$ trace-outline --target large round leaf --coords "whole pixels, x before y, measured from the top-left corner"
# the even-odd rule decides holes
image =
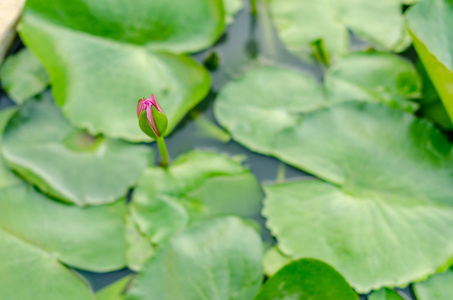
[[[292,53],[305,59],[312,50],[314,44],[321,41],[328,56],[336,58],[347,52],[349,42],[348,29],[352,30],[357,35],[380,48],[388,50],[398,50],[405,39],[403,19],[401,13],[401,1],[387,0],[376,1],[360,0],[321,0],[317,1],[305,0],[270,0],[269,5],[270,13],[282,41]]]
[[[262,255],[262,244],[259,236],[253,229],[237,218],[231,217],[201,221],[173,238],[150,259],[134,282],[134,286],[130,291],[127,300],[144,300],[148,299],[171,300],[177,299],[192,300],[250,300],[257,292],[262,280],[262,276],[260,263]]]
[[[251,71],[238,80],[227,85],[220,93],[216,101],[214,109],[217,120],[231,132],[234,139],[255,151],[276,157],[290,164],[338,184],[346,183],[352,186],[360,186],[357,181],[373,188],[383,184],[398,192],[397,183],[408,186],[405,191],[416,194],[418,189],[428,189],[435,195],[440,193],[445,198],[447,194],[442,187],[447,186],[452,172],[450,154],[451,145],[430,125],[424,121],[416,121],[412,115],[377,104],[364,102],[338,103],[327,108],[312,110],[324,104],[321,92],[314,82],[305,77],[306,82],[293,80],[299,77],[283,75],[294,72],[286,69],[265,68]],[[438,164],[436,159],[443,161],[439,171],[434,167]],[[411,180],[426,184],[410,184]],[[418,138],[413,137],[412,131],[417,132]],[[398,158],[406,155],[408,159],[402,160]],[[435,169],[425,168],[425,163]],[[437,150],[441,156],[432,153]],[[373,160],[368,159],[371,152]],[[398,149],[404,153],[394,152]],[[373,153],[383,153],[377,156]],[[370,174],[365,177],[360,174]],[[398,176],[403,173],[406,177]],[[425,139],[427,144],[423,146]]]
[[[0,230],[17,239],[21,240],[38,250],[76,268],[99,272],[104,272],[119,269],[125,266],[125,233],[123,221],[125,212],[124,200],[110,205],[84,208],[68,205],[52,200],[37,192],[31,187],[20,184],[6,188],[0,190]]]
[[[281,155],[283,159],[335,184],[342,186],[344,191],[369,196],[368,190],[386,194],[386,199],[392,195],[408,197],[415,199],[431,199],[441,203],[452,204],[453,187],[450,183],[453,176],[452,144],[435,128],[428,121],[416,119],[413,115],[378,104],[363,102],[348,102],[311,112],[304,116],[300,125],[287,131],[285,136],[280,139]]]
[[[329,68],[325,76],[325,83],[328,100],[334,102],[351,100],[372,101],[376,101],[389,104],[394,107],[401,107],[409,111],[414,111],[418,104],[407,100],[421,98],[421,79],[414,67],[410,62],[395,55],[381,52],[373,53],[356,52],[343,57],[336,62],[333,66]]]
[[[304,257],[313,257],[327,262],[336,268],[358,292],[365,293],[372,289],[377,289],[383,286],[404,286],[410,282],[424,278],[441,268],[445,268],[453,253],[453,243],[449,237],[453,234],[453,208],[435,201],[413,196],[394,195],[390,192],[368,191],[368,196],[356,191],[348,190],[317,180],[307,180],[266,186],[267,197],[263,214],[268,218],[268,225],[279,241],[279,247],[285,253],[295,258]]]
[[[356,300],[359,298],[342,276],[333,268],[327,264],[318,260],[310,259],[301,259],[288,264],[278,271],[273,277],[269,279],[254,300],[287,300],[291,299],[306,300]]]
[[[280,242],[279,247],[285,253],[295,257],[314,257],[328,262],[341,272],[358,291],[363,292],[384,286],[403,286],[412,281],[421,279],[447,266],[453,255],[453,197],[453,170],[452,145],[430,124],[423,120],[416,120],[412,115],[377,104],[370,103],[350,102],[336,105],[308,113],[298,127],[288,130],[286,135],[280,139],[280,157],[336,185],[316,180],[300,181],[265,187],[267,196],[264,213],[269,219],[267,223]]]
[[[193,52],[201,50],[213,44],[222,33],[225,27],[224,22],[224,8],[222,0],[156,0],[152,1],[142,0],[135,0],[126,2],[119,0],[82,0],[74,1],[68,4],[66,0],[51,0],[44,2],[37,0],[29,0],[26,5],[24,17],[39,21],[40,28],[36,30],[45,34],[50,34],[44,26],[54,26],[80,34],[85,34],[100,38],[105,38],[132,45],[144,45],[151,49],[160,49],[178,53]],[[24,20],[23,25],[27,24],[28,20]]]
[[[261,208],[261,202],[263,197],[261,189],[256,179],[247,168],[243,167],[240,161],[236,161],[228,156],[211,152],[193,151],[181,156],[172,163],[168,169],[158,168],[148,168],[141,178],[134,192],[131,205],[131,212],[141,231],[155,243],[161,243],[175,232],[184,228],[191,222],[208,217],[231,214],[247,217],[253,217],[258,215]]]
[[[437,274],[429,278],[426,281],[414,284],[414,292],[418,300],[450,300],[453,294],[453,269],[449,269],[442,273]]]
[[[190,58],[169,53],[163,50],[180,53],[199,50],[210,45],[220,36],[224,28],[223,3],[219,0],[165,0],[147,1],[95,0],[73,1],[69,4],[63,0],[55,0],[43,2],[39,0],[29,0],[26,4],[22,21],[20,25],[20,34],[26,44],[39,58],[49,73],[55,97],[69,119],[79,127],[85,128],[92,134],[103,133],[107,135],[137,141],[143,141],[148,139],[140,130],[134,113],[137,100],[154,93],[169,119],[168,134],[189,110],[202,100],[209,90],[210,81],[208,73]]]
[[[34,248],[26,242],[15,238],[4,231],[0,230],[0,297],[3,299],[14,299],[23,300],[27,299],[46,300],[95,300],[94,296],[87,285],[81,278],[64,266],[53,256]]]
[[[234,139],[255,151],[267,154],[272,154],[279,150],[279,140],[287,130],[295,127],[300,122],[301,114],[319,107],[325,103],[322,90],[313,78],[294,70],[276,67],[260,67],[252,70],[239,79],[229,84],[222,89],[216,100],[214,108],[216,119],[232,133]]]
[[[62,200],[72,202],[79,205],[96,204],[111,202],[124,195],[129,187],[133,185],[147,165],[150,154],[149,148],[143,145],[132,145],[122,141],[100,137],[92,137],[85,133],[77,130],[65,119],[51,97],[47,94],[39,99],[33,99],[26,102],[8,124],[5,130],[3,138],[3,154],[6,162],[26,179],[35,184],[43,191]]]
[[[414,46],[442,101],[450,117],[453,122],[453,29],[453,6],[451,2],[447,0],[421,0],[410,9],[407,14],[407,20],[408,26],[412,35]]]
[[[93,300],[94,296],[84,281],[77,275],[68,269],[65,265],[69,265],[82,269],[99,272],[112,271],[126,266],[124,256],[125,248],[123,219],[125,210],[124,200],[108,206],[85,208],[70,206],[54,201],[35,191],[32,187],[21,184],[12,185],[0,189],[0,299],[75,300]]]

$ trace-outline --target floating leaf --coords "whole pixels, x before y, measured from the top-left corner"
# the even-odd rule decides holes
[[[124,299],[123,295],[125,290],[130,283],[132,278],[132,275],[128,275],[103,288],[96,293],[96,299],[99,300],[120,300]]]
[[[141,232],[148,236],[152,242],[159,243],[165,240],[174,233],[185,228],[189,222],[218,215],[232,214],[247,217],[257,216],[261,207],[262,192],[256,178],[241,163],[226,156],[212,152],[193,151],[181,156],[170,165],[169,169],[157,168],[148,168],[141,178],[134,192],[131,205],[131,212],[134,219],[139,226]]]
[[[56,259],[47,253],[34,248],[25,242],[15,238],[4,231],[0,229],[0,297],[4,299],[21,299],[54,300],[62,299],[69,300],[93,300],[95,299],[89,288],[81,278],[64,266]]]
[[[144,300],[148,299],[171,300],[177,299],[192,300],[250,300],[257,293],[263,277],[261,270],[262,244],[259,236],[254,229],[235,217],[226,217],[198,222],[188,229],[174,237],[150,259],[136,279],[133,287],[126,298],[128,300]]]
[[[453,254],[453,226],[452,187],[453,172],[452,145],[429,122],[415,119],[412,115],[377,104],[362,102],[350,102],[335,105],[306,114],[299,126],[290,130],[279,140],[280,155],[283,159],[308,171],[333,184],[317,180],[297,181],[266,186],[265,190],[267,197],[263,213],[268,219],[268,225],[279,241],[279,247],[284,253],[293,257],[313,257],[327,262],[339,270],[357,291],[364,292],[384,286],[404,286],[412,281],[423,279],[441,269],[446,268]]]
[[[254,300],[286,300],[290,299],[331,300],[356,300],[359,298],[342,276],[333,268],[327,264],[318,260],[310,259],[301,259],[288,264],[276,273],[273,277],[269,279]]]
[[[383,288],[384,289],[381,289],[372,293],[368,298],[368,300],[405,300],[405,298],[404,298],[396,292],[392,290]]]
[[[249,72],[239,79],[229,84],[222,89],[215,102],[214,111],[217,120],[232,134],[233,138],[253,150],[265,154],[273,154],[279,150],[279,141],[288,129],[294,128],[300,122],[301,114],[322,106],[325,102],[322,90],[318,84],[309,76],[294,70],[276,67],[259,67]]]
[[[264,215],[268,218],[268,225],[279,240],[279,246],[283,252],[295,258],[310,257],[321,259],[335,266],[345,277],[357,291],[365,293],[383,286],[403,286],[414,280],[422,279],[440,268],[444,268],[453,250],[453,244],[447,236],[453,234],[453,209],[433,200],[431,205],[421,197],[397,195],[375,191],[374,195],[370,190],[368,197],[356,191],[345,191],[330,184],[315,180],[306,180],[264,187],[268,197],[265,203]],[[423,256],[424,260],[416,259]]]
[[[421,0],[407,11],[407,21],[412,37],[414,46],[444,105],[452,121],[453,121],[453,32],[451,29],[453,26],[453,6],[450,0]]]
[[[437,274],[429,278],[426,281],[414,284],[414,292],[418,300],[450,300],[453,294],[453,269],[450,269],[442,273]]]
[[[3,64],[0,70],[0,80],[4,89],[13,100],[19,104],[32,97],[42,92],[49,84],[49,77],[46,71],[39,61],[29,49],[22,49],[21,51],[8,57]]]
[[[401,2],[392,0],[371,1],[365,0],[322,0],[318,1],[304,0],[269,0],[269,10],[281,40],[292,53],[302,58],[306,58],[312,51],[313,45],[321,42],[327,57],[337,58],[348,51],[349,38],[348,29],[352,30],[355,34],[381,49],[390,50],[401,50],[409,44],[401,45],[401,41],[405,39],[405,29],[401,11]]]
[[[40,99],[32,99],[23,104],[17,115],[12,118],[6,127],[3,138],[3,154],[6,162],[16,171],[29,181],[35,184],[43,191],[62,200],[72,202],[79,205],[98,204],[112,202],[125,194],[129,187],[133,185],[147,166],[150,153],[150,149],[143,145],[132,145],[122,141],[100,137],[93,137],[77,130],[65,119],[47,93]]]
[[[76,300],[95,299],[90,290],[80,277],[71,271],[62,263],[82,269],[99,272],[103,272],[115,270],[125,266],[124,252],[125,248],[123,219],[125,209],[124,200],[111,205],[86,208],[70,206],[54,201],[35,191],[32,187],[20,184],[0,189],[0,299],[26,299],[49,300],[72,299]]]
[[[158,0],[154,1],[90,0],[68,4],[66,0],[55,0],[43,2],[39,0],[29,0],[26,4],[20,27],[20,34],[25,43],[37,56],[50,74],[54,96],[68,118],[78,127],[86,129],[92,134],[102,133],[108,136],[136,141],[145,141],[149,140],[139,129],[134,111],[138,99],[154,93],[169,119],[168,135],[188,111],[201,101],[208,92],[210,85],[209,73],[188,57],[167,52],[179,53],[197,51],[209,46],[221,35],[224,29],[223,4],[221,0],[186,0],[183,5],[178,1]]]
[[[33,219],[45,217],[48,224],[54,220],[47,215],[56,211],[52,209],[46,210],[44,216],[40,213],[43,208],[40,204],[44,197],[20,184],[20,180],[9,171],[0,160],[0,281],[0,299],[7,299],[59,300],[63,298],[69,300],[94,300],[94,296],[85,282],[73,272],[59,262],[57,254],[52,251],[47,252],[48,244],[44,250],[34,244],[38,237],[34,236],[31,241],[24,239],[22,234],[14,234],[21,231],[26,236],[37,231],[35,225],[29,227],[25,226]],[[0,135],[7,121],[17,109],[5,109],[0,111]],[[25,211],[31,216],[26,223],[20,224]],[[10,231],[10,227],[18,228],[19,225],[24,230]],[[37,204],[39,205],[37,214],[33,210]],[[14,219],[12,225],[7,221]],[[68,230],[63,237],[72,232]],[[73,241],[72,245],[78,244]],[[59,230],[63,228],[52,228]],[[22,284],[25,280],[26,285]],[[43,226],[42,222],[39,226]]]
[[[324,134],[325,125],[321,123],[315,125],[316,130],[315,137],[304,137],[301,129],[310,130],[308,126],[304,127],[305,113],[312,111],[325,111],[319,108],[329,103],[323,100],[322,91],[310,77],[292,70],[270,67],[265,67],[253,70],[237,80],[225,86],[216,99],[214,110],[216,118],[232,135],[235,140],[252,150],[264,154],[274,156],[296,167],[313,172],[321,177],[325,176],[318,173],[308,165],[316,163],[330,169],[334,173],[327,178],[337,184],[336,176],[342,176],[343,171],[334,166],[329,162],[323,163],[325,160],[315,147],[300,147],[312,145],[323,150],[329,149],[328,156],[338,153],[337,160],[341,160],[347,170],[349,161],[343,159],[336,147],[335,143],[346,145],[345,141],[351,139],[348,133],[357,133],[359,140],[366,140],[370,138],[364,134],[372,136],[379,134],[378,148],[390,142],[399,146],[402,142],[396,136],[387,142],[387,135],[394,136],[398,129],[393,128],[407,128],[400,125],[400,113],[377,105],[376,112],[373,111],[373,103],[363,103],[335,104],[331,111],[337,123],[335,129],[342,128],[340,135],[346,135],[345,139],[336,138],[332,141],[328,138],[320,140],[323,135],[317,136],[318,131]],[[354,156],[351,160],[362,168],[368,165],[369,156],[365,154],[376,149],[369,145],[370,150],[361,153],[359,157]],[[356,124],[370,124],[374,124],[376,132],[366,127],[359,131]],[[383,119],[393,118],[393,127],[379,119],[381,114]],[[406,123],[410,123],[410,116],[403,114]],[[388,173],[384,167],[387,161],[381,165],[382,172]],[[373,121],[368,120],[368,113],[373,115]],[[421,180],[425,181],[425,176],[419,174]],[[355,123],[349,121],[350,114]],[[446,145],[446,152],[452,146]],[[314,116],[317,112],[312,112],[309,116]],[[415,142],[409,138],[410,145]],[[375,159],[373,165],[379,165]],[[336,111],[341,111],[337,118]],[[385,158],[384,155],[377,158]],[[343,111],[348,112],[344,115]]]
[[[328,70],[325,76],[325,83],[328,99],[333,102],[338,102],[351,100],[376,101],[388,104],[393,107],[400,107],[408,111],[412,112],[417,108],[417,104],[408,100],[421,98],[421,80],[414,66],[408,61],[396,55],[385,53],[372,53],[356,52],[341,58]]]
[[[94,296],[86,283],[77,275],[60,262],[91,271],[108,271],[124,267],[124,230],[122,222],[124,211],[124,204],[120,202],[110,206],[82,209],[58,203],[36,192],[33,188],[24,186],[17,177],[0,162],[0,299],[73,300],[93,300]],[[0,110],[0,133],[8,120],[17,109]],[[16,284],[26,281],[26,285]]]
[[[29,244],[37,251],[45,252],[49,255],[69,265],[80,269],[98,272],[105,272],[119,269],[125,266],[124,253],[125,249],[124,228],[123,220],[125,211],[124,201],[119,201],[111,205],[83,208],[68,205],[52,200],[37,192],[31,187],[26,187],[22,184],[0,190],[0,228],[13,237]]]

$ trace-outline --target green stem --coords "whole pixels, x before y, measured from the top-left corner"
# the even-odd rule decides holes
[[[277,56],[277,52],[275,42],[273,27],[272,23],[270,19],[269,6],[269,2],[263,2],[265,3],[261,3],[262,10],[260,16],[261,14],[261,20],[262,24],[263,32],[266,48],[267,49],[269,53],[268,54],[271,58],[275,58]]]
[[[283,182],[285,180],[286,170],[285,165],[284,163],[280,163],[278,168],[277,173],[276,181],[279,182]]]
[[[165,142],[164,138],[162,137],[161,137],[156,140],[162,158],[162,162],[161,163],[162,167],[167,168],[169,164],[170,161],[169,156]]]
[[[258,13],[257,6],[257,0],[250,0],[251,7],[251,11],[253,16],[257,16],[257,11]]]
[[[329,55],[325,47],[324,40],[320,39],[318,39],[312,43],[313,51],[315,57],[318,61],[326,66],[330,66],[330,60]]]

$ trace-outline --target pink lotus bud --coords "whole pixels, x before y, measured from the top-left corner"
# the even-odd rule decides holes
[[[157,102],[157,101],[153,93],[149,99],[143,98],[138,101],[137,108],[137,116],[139,120],[139,125],[142,131],[150,137],[156,140],[164,135],[168,124],[168,120],[165,114]]]

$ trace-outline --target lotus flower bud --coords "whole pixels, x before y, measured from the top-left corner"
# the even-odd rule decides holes
[[[152,94],[149,99],[143,98],[138,101],[137,108],[137,116],[139,120],[139,126],[143,132],[153,139],[157,140],[157,139],[162,137],[165,133],[168,125],[168,120],[165,114],[159,105],[154,95]]]

